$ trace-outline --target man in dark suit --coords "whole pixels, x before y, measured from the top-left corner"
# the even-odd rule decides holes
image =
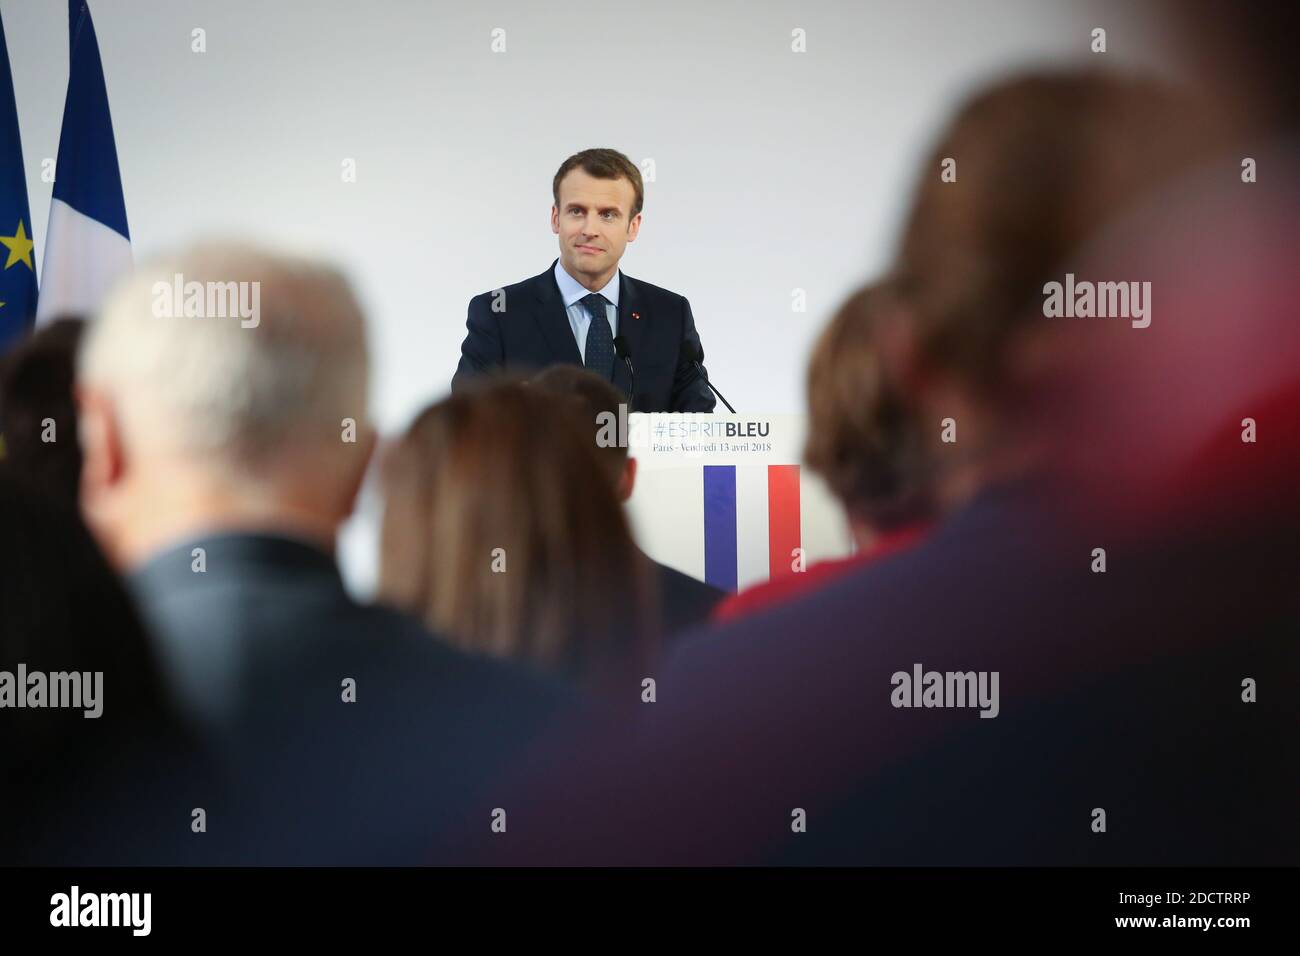
[[[424,629],[419,622],[384,607],[360,604],[347,595],[332,555],[321,545],[270,530],[260,533],[241,530],[202,535],[179,542],[132,570],[127,581],[172,677],[173,687],[234,775],[234,801],[208,811],[222,836],[197,861],[246,865],[454,863],[458,847],[477,825],[487,834],[493,808],[492,787],[537,736],[572,709],[561,689],[494,660],[463,654]],[[192,571],[196,548],[205,555],[207,571]]]
[[[363,317],[345,280],[329,269],[236,246],[205,247],[141,269],[112,296],[87,337],[77,371],[84,453],[81,504],[102,548],[132,587],[173,700],[232,773],[235,799],[201,804],[211,836],[190,841],[207,861],[238,864],[411,863],[446,861],[468,833],[488,832],[496,803],[489,784],[551,721],[569,711],[566,695],[540,679],[492,660],[467,656],[395,611],[359,604],[346,593],[333,556],[335,533],[351,511],[375,441],[366,410],[367,362]],[[153,280],[179,274],[192,282],[258,282],[260,311],[255,328],[223,317],[159,318],[151,310]],[[187,839],[192,806],[172,808]]]
[[[660,623],[669,638],[691,626],[704,623],[714,608],[725,596],[726,592],[645,556],[654,568],[659,593]],[[593,437],[598,433],[600,416],[607,413],[618,420],[618,406],[622,398],[612,384],[587,371],[570,366],[553,366],[529,381],[534,386],[573,398],[582,425]],[[632,494],[636,475],[636,459],[630,457],[628,447],[617,444],[602,445],[597,442],[598,452],[607,464],[610,477],[620,501],[626,502]]]
[[[639,170],[624,154],[611,149],[588,149],[566,159],[553,180],[552,230],[559,238],[560,257],[539,276],[474,297],[469,303],[466,336],[452,386],[454,391],[474,377],[499,368],[535,369],[561,363],[583,366],[620,388],[634,412],[711,412],[716,404],[702,372],[703,351],[688,301],[681,295],[624,275],[618,266],[628,243],[635,241],[642,218],[643,186]],[[631,395],[632,377],[624,361],[616,356],[614,338],[623,337],[635,372],[636,396]]]

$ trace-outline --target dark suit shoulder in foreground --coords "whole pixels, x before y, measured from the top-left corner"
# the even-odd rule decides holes
[[[534,674],[455,650],[405,616],[385,608],[358,604],[346,593],[332,557],[303,542],[272,536],[217,535],[184,543],[156,557],[134,575],[130,582],[155,637],[175,695],[228,760],[238,778],[239,803],[229,811],[242,825],[225,829],[219,863],[384,863],[437,861],[451,822],[474,816],[489,784],[552,721],[570,713],[569,695]],[[192,571],[193,548],[204,548],[205,571]]]
[[[707,621],[716,605],[726,596],[724,591],[659,562],[653,562],[658,581],[663,631],[670,637]]]
[[[566,836],[561,854],[552,835],[521,849],[521,859],[554,862],[677,864],[786,863],[876,865],[1223,865],[1295,863],[1300,857],[1300,831],[1293,804],[1300,754],[1287,744],[1300,717],[1300,699],[1288,693],[1243,703],[1241,678],[1263,673],[1280,687],[1300,682],[1300,649],[1294,640],[1294,549],[1281,539],[1266,549],[1261,538],[1136,542],[1104,514],[1067,522],[1068,489],[1018,485],[988,490],[919,545],[833,582],[815,593],[721,628],[684,634],[657,680],[658,702],[645,708],[639,740],[572,746],[563,778],[586,780],[584,794],[569,787],[533,800]],[[944,707],[919,704],[916,689],[900,698],[900,680],[917,669],[943,674]],[[1092,573],[1090,551],[1102,539],[1112,543],[1109,573]],[[974,678],[973,692],[959,699],[948,673]],[[1097,807],[1107,812],[1105,833],[1092,830]]]

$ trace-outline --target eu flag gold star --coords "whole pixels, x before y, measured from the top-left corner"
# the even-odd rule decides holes
[[[20,219],[15,234],[10,237],[0,236],[0,245],[4,246],[10,251],[4,268],[7,269],[21,261],[34,271],[34,265],[31,253],[35,243],[27,237],[24,224]]]

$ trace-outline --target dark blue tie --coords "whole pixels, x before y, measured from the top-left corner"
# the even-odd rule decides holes
[[[585,343],[584,366],[607,380],[612,380],[615,354],[611,329],[607,316],[605,296],[595,293],[591,293],[580,300],[590,315],[591,320]]]

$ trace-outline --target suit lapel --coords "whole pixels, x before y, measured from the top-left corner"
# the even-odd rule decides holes
[[[647,357],[643,345],[646,339],[646,327],[650,320],[639,283],[620,272],[620,284],[617,333],[625,338],[634,368],[639,367]],[[626,394],[630,393],[631,381],[625,363],[621,360],[616,360],[612,382]]]
[[[554,274],[555,262],[550,268],[533,280],[538,301],[538,307],[534,316],[540,329],[550,348],[552,362],[582,365],[583,363]]]

